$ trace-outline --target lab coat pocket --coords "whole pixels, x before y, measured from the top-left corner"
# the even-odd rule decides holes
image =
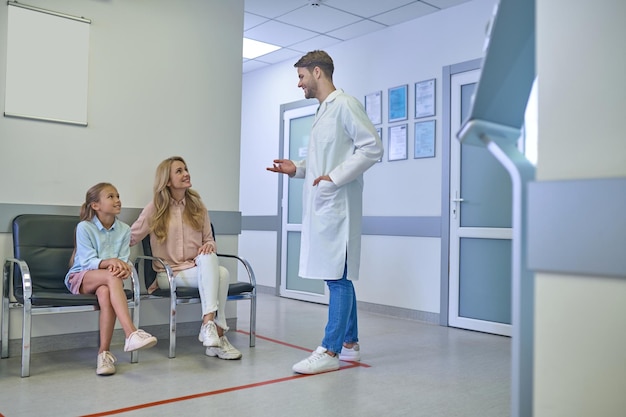
[[[345,212],[345,199],[343,196],[344,191],[342,187],[337,187],[333,182],[321,180],[315,188],[314,203],[314,210],[319,215],[340,215]]]

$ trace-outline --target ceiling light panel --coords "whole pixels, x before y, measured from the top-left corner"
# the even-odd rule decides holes
[[[243,38],[243,58],[249,59],[253,59],[258,57],[275,51],[282,47],[271,44],[254,40],[253,39]]]

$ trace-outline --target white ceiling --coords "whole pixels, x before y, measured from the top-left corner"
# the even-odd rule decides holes
[[[243,58],[243,73],[248,72],[290,59],[296,60],[308,51],[320,49],[391,26],[470,1],[469,0],[285,0],[245,0],[244,13],[244,37],[273,44],[284,48],[251,60]]]

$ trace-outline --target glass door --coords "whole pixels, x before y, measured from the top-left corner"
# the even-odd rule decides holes
[[[453,75],[451,81],[451,114],[450,213],[450,225],[449,326],[511,336],[511,306],[512,200],[511,181],[507,172],[485,147],[479,147],[460,143],[455,137],[471,106],[472,96],[479,76],[479,69]]]
[[[328,304],[328,295],[324,280],[304,279],[298,276],[300,248],[300,240],[302,224],[302,206],[303,180],[284,176],[283,185],[282,216],[281,279],[280,296],[314,302]],[[295,161],[306,158],[309,136],[318,105],[309,106],[285,111],[283,116],[284,124],[284,157]]]

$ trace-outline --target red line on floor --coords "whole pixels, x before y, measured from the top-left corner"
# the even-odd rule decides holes
[[[286,346],[305,351],[309,352],[313,351],[310,349],[295,345],[284,342],[259,335],[257,335],[254,337],[261,339],[269,341],[278,344]],[[237,332],[249,335],[249,333],[244,331],[238,330],[237,331]]]
[[[316,375],[307,375],[300,374],[282,378],[244,385],[226,388],[218,390],[178,397],[147,403],[129,407],[92,414],[81,416],[82,417],[97,417],[108,416],[157,406],[194,399],[232,392],[242,390],[268,385],[274,384],[301,378],[310,377]],[[351,362],[350,365],[342,366],[340,370],[353,368],[359,366],[357,363]]]
[[[232,387],[201,393],[167,399],[123,408],[85,415],[80,417],[98,417],[109,416],[147,408],[205,397],[253,388],[268,385],[279,383],[302,378],[316,376],[312,375],[297,374],[286,377],[272,380]],[[256,334],[257,338],[290,347],[310,352],[310,349],[305,348],[280,341],[262,336]],[[369,365],[358,362],[345,362],[349,365],[340,366],[340,370],[349,369],[359,367],[370,367]],[[249,333],[237,330],[241,333],[247,334]]]

